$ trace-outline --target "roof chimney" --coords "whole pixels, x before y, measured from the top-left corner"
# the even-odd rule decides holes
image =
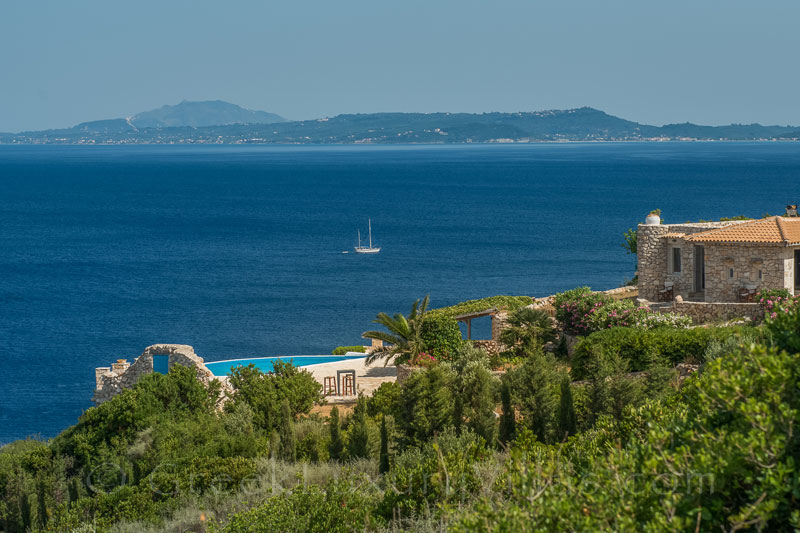
[[[797,205],[795,204],[793,205],[787,205],[786,208],[786,215],[784,216],[791,217],[796,217],[798,216],[797,211]]]

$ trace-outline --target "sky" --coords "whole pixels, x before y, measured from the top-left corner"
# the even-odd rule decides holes
[[[218,99],[300,120],[346,113],[532,111],[590,106],[627,119],[655,125],[688,121],[705,124],[750,123],[800,125],[800,3],[796,0],[673,0],[665,3],[648,0],[415,0],[169,1],[59,0],[0,0],[0,131],[10,132],[72,126],[79,122],[124,116],[185,100]]]

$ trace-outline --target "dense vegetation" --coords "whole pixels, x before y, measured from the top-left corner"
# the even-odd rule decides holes
[[[584,336],[574,350],[559,350],[558,329],[527,307],[515,312],[508,335],[515,363],[499,377],[492,373],[487,354],[464,343],[448,347],[447,357],[414,372],[403,384],[385,383],[369,397],[360,397],[350,413],[334,408],[327,418],[310,412],[321,401],[319,386],[306,371],[279,364],[274,375],[264,375],[254,368],[239,368],[230,379],[237,391],[219,408],[219,387],[202,385],[188,368],[174,367],[168,375],[152,374],[113,399],[86,412],[76,424],[49,442],[19,441],[0,449],[0,525],[4,531],[216,531],[239,532],[286,531],[600,531],[792,531],[800,527],[798,458],[800,454],[800,305],[789,299],[776,306],[763,325],[687,329],[668,324],[653,328],[613,327]],[[673,366],[682,361],[702,365],[697,373],[681,382]],[[582,292],[560,300],[583,300]]]

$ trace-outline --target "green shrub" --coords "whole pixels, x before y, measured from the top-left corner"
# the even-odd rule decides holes
[[[512,396],[522,416],[521,424],[533,432],[538,439],[543,442],[552,442],[561,438],[556,435],[556,418],[560,395],[560,385],[567,376],[566,369],[558,363],[553,355],[539,351],[527,358],[521,366],[510,372],[508,378],[512,386]]]
[[[284,492],[267,499],[264,503],[253,509],[232,516],[222,531],[226,533],[259,533],[269,531],[279,531],[285,533],[347,533],[364,530],[371,521],[370,516],[377,504],[377,493],[369,480],[361,478],[351,479],[332,479],[323,487],[315,485],[299,485],[289,492]]]
[[[454,399],[451,391],[452,373],[441,365],[432,368],[413,372],[402,385],[402,390],[399,400],[396,420],[399,428],[403,432],[406,442],[410,444],[421,444],[454,423]]]
[[[800,370],[800,358],[761,347],[731,353],[708,363],[704,373],[684,382],[678,401],[646,402],[640,408],[627,410],[621,423],[604,419],[594,429],[577,436],[562,446],[547,446],[530,439],[516,442],[503,477],[495,484],[500,490],[461,510],[447,530],[459,532],[552,531],[794,531],[800,519],[794,493],[800,480],[797,459],[800,440],[795,426],[800,408],[797,381]],[[626,432],[635,438],[621,438]]]
[[[439,315],[428,313],[424,318],[421,329],[421,336],[423,343],[423,351],[433,356],[436,360],[443,361],[449,360],[460,348],[465,342],[458,324],[454,319],[444,315]]]
[[[515,438],[516,430],[516,419],[511,397],[511,387],[508,379],[503,379],[500,392],[502,411],[498,432],[498,440],[501,445],[506,445]]]
[[[244,402],[250,406],[253,412],[253,421],[256,426],[269,433],[278,427],[282,401],[287,400],[291,417],[308,413],[314,404],[322,401],[322,387],[307,370],[299,369],[288,362],[274,361],[274,374],[265,374],[251,364],[246,367],[240,366],[233,369],[230,375],[229,382],[234,389],[233,400],[226,408],[233,409],[237,403]]]
[[[401,385],[395,382],[384,382],[377,388],[367,400],[367,412],[369,416],[375,417],[381,414],[394,416],[398,408],[402,392]]]
[[[329,451],[329,455],[332,460],[338,460],[342,458],[344,447],[344,442],[341,433],[340,419],[338,407],[334,406],[331,411],[330,415],[329,424],[330,437],[328,447]]]
[[[295,423],[295,432],[297,443],[297,460],[315,463],[324,462],[329,459],[328,445],[329,443],[329,432],[326,424],[322,421],[315,418],[306,418]]]
[[[507,326],[502,331],[500,335],[500,341],[507,346],[511,347],[509,351],[519,358],[524,358],[541,346],[556,339],[555,329],[551,318],[544,310],[524,307],[512,313],[508,318]]]
[[[358,401],[350,421],[350,428],[348,434],[348,454],[351,459],[366,458],[369,456],[369,434],[367,424],[367,404],[366,399],[363,395],[359,395]]]
[[[388,473],[390,469],[389,444],[389,435],[385,415],[381,416],[380,439],[379,466],[379,473],[384,474]]]
[[[397,457],[391,471],[386,477],[386,490],[378,511],[386,518],[396,516],[407,518],[435,511],[450,503],[457,504],[480,489],[481,482],[476,473],[475,464],[491,456],[482,438],[469,431],[465,431],[458,435],[450,428],[436,438],[419,447],[411,447]]]
[[[332,354],[339,356],[344,355],[349,352],[365,353],[366,348],[362,345],[357,346],[339,346],[333,349]]]
[[[730,337],[760,338],[761,334],[754,327],[732,327],[680,329],[660,328],[649,330],[630,328],[614,328],[596,332],[579,341],[575,348],[571,363],[571,373],[574,380],[584,379],[590,374],[589,369],[595,360],[617,356],[628,363],[630,372],[646,370],[652,366],[665,364],[674,365],[681,362],[702,363],[711,343],[715,341],[724,341]]]
[[[295,461],[297,456],[296,443],[296,439],[294,431],[293,418],[288,401],[284,398],[281,404],[280,415],[278,422],[277,429],[279,437],[278,457],[284,461],[291,462]]]
[[[238,489],[243,482],[253,476],[256,470],[254,460],[242,457],[233,457],[225,458],[213,457],[196,457],[180,475],[180,490],[195,493],[203,493],[210,490],[221,491],[229,491]]]
[[[499,382],[491,373],[489,369],[489,358],[485,351],[466,344],[458,353],[455,360],[450,366],[453,372],[451,384],[454,400],[454,423],[458,429],[463,424],[485,440],[491,446],[495,446],[497,422],[494,411],[496,404]]]

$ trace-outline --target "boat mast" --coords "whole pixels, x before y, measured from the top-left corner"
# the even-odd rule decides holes
[[[361,248],[361,242],[360,233],[360,229],[357,230],[358,234],[358,248]]]
[[[372,246],[371,227],[371,219],[368,219],[369,233],[369,247],[370,249],[374,246]]]

